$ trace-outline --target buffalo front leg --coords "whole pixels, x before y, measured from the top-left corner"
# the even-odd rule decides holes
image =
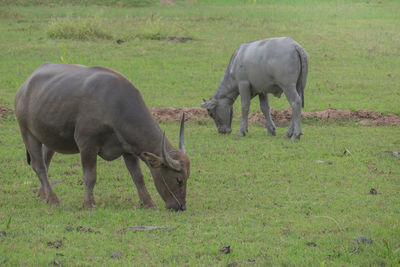
[[[239,85],[239,91],[241,99],[241,104],[242,118],[239,131],[238,130],[238,135],[241,136],[245,136],[248,131],[248,116],[250,105],[251,96],[250,85],[248,82],[240,82]]]
[[[95,207],[94,195],[93,193],[96,182],[97,151],[93,149],[83,149],[85,150],[81,150],[81,160],[83,171],[83,175],[85,186],[85,192],[83,205],[85,209],[90,209]]]
[[[140,167],[139,160],[136,156],[129,154],[123,154],[123,157],[128,170],[136,187],[138,191],[140,201],[142,205],[146,208],[156,208],[156,204],[153,201],[147,189],[144,181],[142,172]]]
[[[291,121],[289,125],[288,131],[285,136],[287,138],[291,138],[292,141],[297,140],[299,140],[301,135],[302,135],[301,126],[301,108],[302,102],[301,98],[298,93],[297,93],[295,84],[288,87],[285,87],[289,90],[284,90],[285,95],[292,108],[292,116]]]
[[[272,120],[270,113],[270,109],[268,95],[266,94],[261,94],[259,95],[260,107],[266,119],[266,127],[268,131],[268,135],[272,136],[276,136],[276,127],[273,121]]]
[[[51,204],[58,204],[59,201],[56,195],[53,191],[49,182],[47,169],[43,155],[42,145],[37,139],[27,132],[23,132],[22,134],[26,147],[31,158],[31,165],[33,169],[37,175],[40,181],[41,185],[38,193],[41,200],[43,200]]]

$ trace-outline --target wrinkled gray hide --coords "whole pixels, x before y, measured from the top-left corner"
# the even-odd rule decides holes
[[[139,164],[139,159],[145,161],[151,172],[157,189],[168,209],[185,210],[186,184],[190,170],[190,162],[185,152],[182,119],[179,150],[174,148],[166,138],[145,104],[139,91],[123,75],[102,67],[89,67],[78,65],[53,64],[45,63],[35,70],[18,91],[15,98],[15,109],[23,140],[26,146],[28,158],[41,183],[39,194],[40,198],[50,203],[58,203],[58,198],[51,188],[48,178],[48,170],[53,153],[80,153],[85,185],[84,207],[90,208],[95,206],[93,191],[96,180],[97,155],[108,161],[114,160],[122,155],[138,191],[141,203],[146,207],[156,207],[147,190]]]
[[[220,133],[231,133],[232,110],[232,106],[239,94],[241,98],[242,119],[238,135],[244,136],[248,130],[248,115],[251,99],[258,95],[261,109],[266,119],[266,125],[269,135],[276,135],[276,127],[270,116],[270,110],[268,98],[268,94],[270,93],[279,98],[283,92],[287,99],[292,109],[292,118],[287,132],[285,136],[293,140],[299,139],[302,133],[301,128],[301,107],[304,106],[304,91],[306,83],[308,70],[308,57],[304,49],[295,41],[288,37],[283,37],[279,38],[272,38],[243,44],[238,47],[232,56],[229,64],[214,96],[209,100],[201,104],[201,107],[206,108],[210,116],[213,118]]]

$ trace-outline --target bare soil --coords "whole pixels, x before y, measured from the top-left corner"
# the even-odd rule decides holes
[[[331,108],[326,110],[311,112],[302,112],[302,119],[312,119],[325,121],[346,120],[350,120],[357,121],[357,124],[362,125],[382,126],[383,125],[396,125],[400,123],[400,115],[392,114],[382,114],[382,113],[370,110],[359,110],[355,111],[347,110],[339,110]],[[198,107],[187,108],[171,107],[166,107],[162,108],[152,107],[150,110],[154,118],[159,122],[180,122],[183,111],[185,114],[185,121],[203,123],[210,119],[205,109]],[[274,121],[277,126],[284,126],[288,125],[291,118],[291,109],[277,110],[271,108],[271,115]],[[265,123],[265,119],[263,113],[249,113],[249,123],[264,125]],[[13,113],[13,109],[6,106],[0,106],[0,117],[2,117]],[[236,118],[240,118],[240,114],[235,116]]]
[[[174,0],[160,0],[160,3],[167,5],[170,5],[171,6],[175,4]]]
[[[396,125],[400,123],[400,115],[390,114],[382,114],[382,113],[370,110],[359,110],[355,111],[347,110],[339,110],[331,108],[323,111],[307,112],[302,112],[302,117],[305,119],[313,119],[326,121],[345,120],[355,120],[360,125],[370,125],[374,126],[389,125]],[[180,121],[183,111],[185,114],[185,121],[190,122],[196,121],[201,122],[209,118],[205,109],[195,107],[191,108],[179,108],[171,107],[159,108],[153,107],[150,109],[154,118],[159,122],[175,122]],[[291,118],[291,110],[290,108],[283,110],[276,110],[271,108],[271,115],[274,121],[277,126],[284,126],[288,125]],[[265,125],[265,116],[261,113],[249,113],[249,123]],[[236,115],[236,117],[240,117],[240,115]]]

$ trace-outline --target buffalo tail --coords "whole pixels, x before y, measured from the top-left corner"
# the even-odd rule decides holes
[[[26,149],[27,162],[29,166],[31,162],[31,158],[29,153]]]
[[[295,48],[299,56],[299,57],[301,64],[301,69],[299,77],[297,83],[297,90],[301,97],[302,101],[302,106],[304,109],[304,91],[306,84],[308,72],[308,56],[306,52],[301,46],[296,44]]]

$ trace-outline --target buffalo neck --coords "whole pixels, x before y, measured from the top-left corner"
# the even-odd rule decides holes
[[[213,98],[214,98],[219,101],[223,101],[227,103],[228,105],[232,106],[235,101],[239,95],[238,90],[235,90],[235,85],[234,87],[233,82],[223,79],[219,85],[217,90]]]

